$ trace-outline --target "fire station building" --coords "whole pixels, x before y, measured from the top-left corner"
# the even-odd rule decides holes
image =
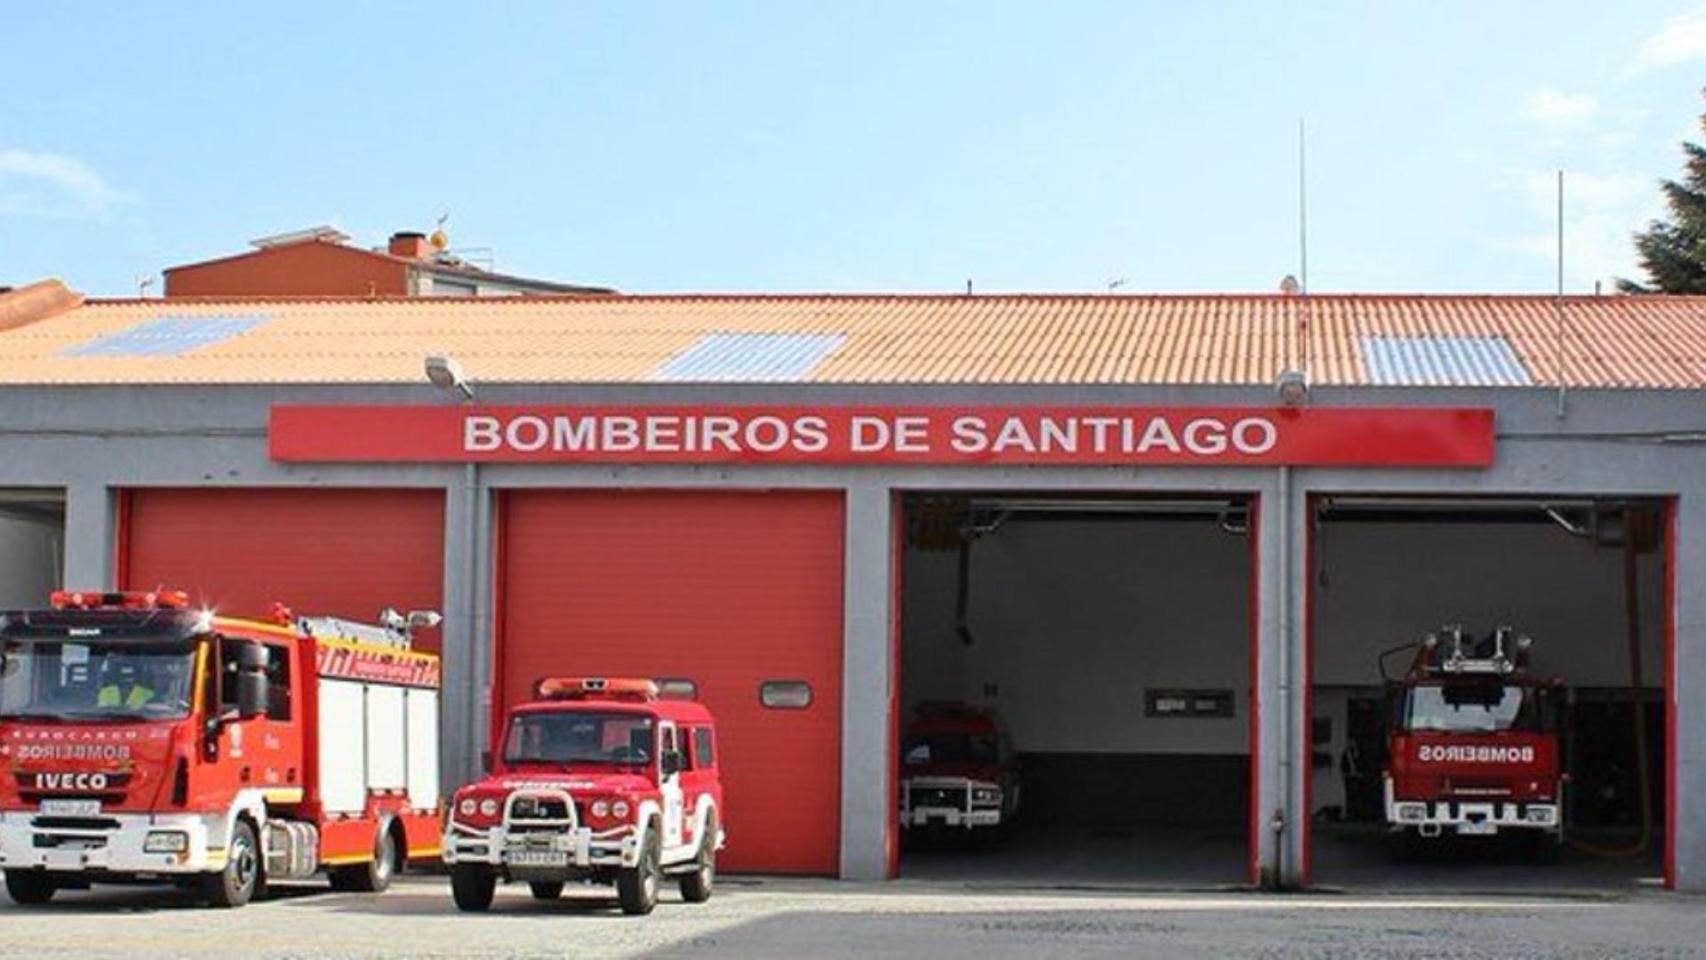
[[[828,876],[1361,886],[1424,884],[1617,886],[1656,881],[1706,891],[1706,298],[1487,296],[648,296],[87,300],[47,282],[0,295],[0,604],[38,606],[52,587],[180,588],[225,613],[261,612],[278,599],[303,612],[368,618],[381,606],[441,608],[447,787],[476,775],[502,715],[541,675],[652,676],[692,690],[718,716],[731,870]],[[1533,666],[1565,691],[1554,731],[1567,768],[1567,848],[1539,862],[1514,849],[1397,863],[1381,851],[1382,781],[1391,689],[1420,638],[1451,624],[1480,636],[1504,625],[1532,638]],[[897,823],[906,727],[919,705],[946,701],[988,707],[1008,728],[1024,788],[1014,831],[999,844],[914,844]]]

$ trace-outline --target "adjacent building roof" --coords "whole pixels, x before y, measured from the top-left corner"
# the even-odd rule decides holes
[[[563,283],[489,271],[432,246],[423,233],[395,233],[388,248],[371,250],[348,244],[349,237],[334,228],[321,226],[251,240],[252,251],[169,267],[163,270],[167,297],[301,295],[321,296],[406,295],[432,294],[435,280],[448,281],[474,295],[614,294],[608,287]]]
[[[1315,384],[1503,386],[1706,388],[1706,297],[1567,297],[1561,324],[1555,298],[1539,296],[1275,295],[702,295],[555,297],[498,299],[422,298],[179,300],[91,300],[0,331],[0,383],[418,383],[425,354],[452,354],[475,381],[604,383],[669,382],[1200,384],[1268,384],[1284,369],[1306,367]]]

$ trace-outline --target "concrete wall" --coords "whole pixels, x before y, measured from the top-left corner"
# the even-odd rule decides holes
[[[1620,548],[1598,547],[1550,522],[1489,524],[1329,521],[1318,532],[1315,603],[1315,680],[1318,685],[1380,685],[1375,652],[1415,640],[1447,623],[1461,623],[1479,635],[1505,622],[1535,638],[1533,665],[1536,673],[1560,676],[1571,686],[1622,686],[1630,678],[1625,635],[1623,556]],[[1663,685],[1664,612],[1663,555],[1639,556],[1644,673],[1648,685]],[[1407,667],[1407,655],[1393,655],[1387,665],[1396,677]]]
[[[890,498],[895,491],[966,490],[1235,492],[1258,495],[1261,513],[1257,573],[1258,666],[1254,685],[1261,717],[1256,756],[1258,813],[1279,813],[1286,828],[1259,846],[1260,870],[1292,883],[1304,879],[1304,667],[1302,655],[1306,504],[1311,493],[1658,495],[1677,498],[1675,711],[1679,743],[1674,814],[1677,883],[1683,889],[1706,890],[1706,596],[1694,587],[1706,573],[1706,445],[1700,441],[1701,395],[1674,391],[1577,391],[1564,401],[1544,389],[1320,388],[1311,392],[1312,405],[1481,405],[1498,411],[1498,461],[1488,469],[924,467],[883,469],[696,466],[489,466],[472,477],[458,465],[283,465],[267,460],[266,413],[272,402],[445,403],[444,397],[424,384],[418,387],[0,387],[0,486],[67,487],[67,574],[79,584],[112,577],[112,489],[130,485],[425,485],[451,492],[447,539],[445,750],[447,785],[473,773],[486,720],[479,706],[489,680],[491,606],[484,567],[464,564],[489,556],[489,492],[517,486],[816,487],[850,491],[842,808],[844,876],[880,877],[891,837],[885,829],[892,799],[886,752],[893,678],[888,665]],[[484,403],[835,403],[1269,405],[1271,389],[1211,387],[688,385],[483,385]]]
[[[969,647],[954,631],[958,552],[909,550],[903,561],[902,693],[908,705],[924,700],[964,700],[994,706],[1005,717],[1021,752],[1239,754],[1249,751],[1250,553],[1247,537],[1227,533],[1214,521],[1125,518],[1100,521],[1020,518],[973,542]],[[1146,688],[1227,688],[1234,692],[1234,717],[1221,719],[1157,719],[1144,717]]]

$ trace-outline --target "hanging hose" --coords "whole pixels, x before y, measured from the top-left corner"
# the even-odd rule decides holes
[[[1639,585],[1637,565],[1636,509],[1631,507],[1624,510],[1624,541],[1623,574],[1625,601],[1625,621],[1630,679],[1628,691],[1637,761],[1637,795],[1639,800],[1640,832],[1636,843],[1625,846],[1600,846],[1573,839],[1570,844],[1575,848],[1595,856],[1629,858],[1643,856],[1650,850],[1653,838],[1653,816],[1650,777],[1650,760],[1646,728],[1643,667],[1640,646],[1640,628]],[[1645,530],[1645,518],[1641,528]]]
[[[959,547],[955,615],[955,632],[964,646],[974,645],[975,641],[969,627],[969,619],[971,600],[971,567],[973,536],[968,532],[963,532]]]

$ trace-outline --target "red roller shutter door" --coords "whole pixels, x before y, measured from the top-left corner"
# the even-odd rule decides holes
[[[119,581],[125,589],[146,589],[164,585],[189,591],[194,599],[235,615],[263,616],[275,600],[285,602],[298,612],[371,620],[382,607],[439,609],[443,587],[444,497],[438,490],[308,489],[174,489],[127,490],[123,497]],[[437,631],[424,631],[419,639],[423,647],[436,647]]]
[[[837,873],[839,841],[844,509],[841,494],[818,492],[513,491],[505,496],[501,513],[499,674],[504,705],[526,699],[536,678],[547,675],[682,677],[691,679],[719,723],[719,753],[730,841],[720,864],[734,870],[830,875]],[[767,709],[759,705],[759,684],[778,679],[807,681],[813,702],[804,710]]]

